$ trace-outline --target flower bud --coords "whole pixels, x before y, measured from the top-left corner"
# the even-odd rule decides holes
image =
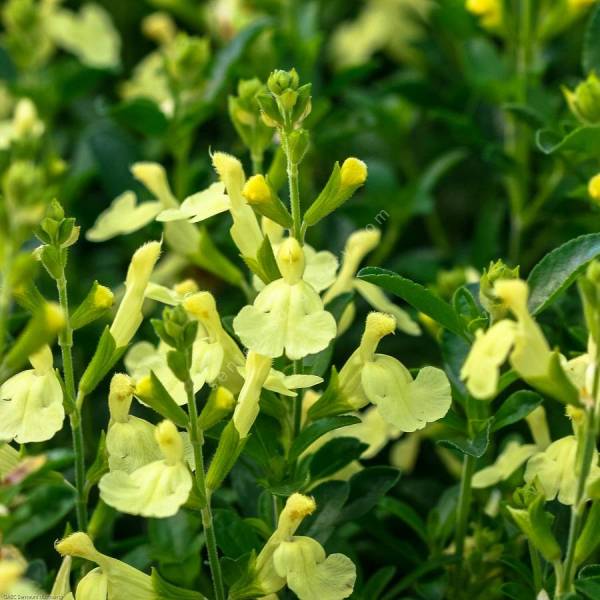
[[[289,237],[281,244],[277,254],[276,261],[282,276],[288,284],[293,285],[301,280],[305,269],[305,259],[303,250],[298,241],[294,237]]]
[[[107,286],[100,285],[96,280],[87,295],[71,316],[70,321],[71,327],[75,330],[79,329],[103,316],[114,304],[114,294]]]
[[[600,173],[598,173],[589,180],[588,185],[588,193],[590,197],[596,204],[600,204]]]
[[[277,96],[281,94],[288,89],[295,90],[299,87],[299,78],[296,71],[293,67],[290,71],[276,70],[272,72],[268,79],[267,86],[272,93]]]
[[[117,422],[127,422],[134,389],[132,381],[128,375],[121,373],[117,373],[111,378],[109,393],[109,407],[111,419]]]
[[[128,271],[125,284],[126,291],[117,311],[116,315],[110,328],[110,332],[114,339],[117,349],[126,346],[132,339],[143,319],[142,310],[146,287],[159,256],[161,248],[161,242],[148,242],[142,246],[134,253]]]
[[[198,422],[200,429],[204,431],[210,429],[233,411],[236,403],[234,396],[228,389],[223,386],[218,386],[211,391],[208,399],[199,416]]]
[[[263,175],[258,174],[249,178],[244,187],[242,192],[245,199],[249,205],[253,207],[255,211],[264,217],[266,217],[285,228],[290,228],[292,224],[292,218],[284,204],[281,201],[275,191],[270,185]]]
[[[582,123],[591,125],[600,123],[600,79],[593,72],[589,74],[586,80],[580,83],[573,92],[563,87],[563,92],[571,111]]]
[[[142,21],[142,31],[145,36],[161,45],[166,45],[171,42],[175,38],[177,31],[176,25],[169,14],[161,11],[146,16]]]
[[[13,130],[15,138],[19,139],[29,137],[38,137],[43,134],[45,127],[44,123],[39,120],[37,111],[34,103],[28,98],[24,98],[19,100],[16,107],[13,120]]]
[[[29,356],[33,355],[42,347],[47,344],[50,345],[65,325],[65,316],[59,305],[55,303],[46,303],[39,312],[32,317],[27,325],[14,343],[6,356],[2,365],[3,369],[9,374],[20,368],[27,360]]]
[[[354,157],[350,157],[345,160],[341,167],[341,185],[344,187],[357,187],[364,184],[367,178],[367,165],[362,161]]]
[[[173,465],[183,461],[184,452],[182,439],[175,425],[170,420],[165,420],[158,424],[155,430],[155,438],[164,457],[166,464]]]
[[[514,279],[519,277],[519,268],[518,266],[513,269],[509,268],[501,259],[495,262],[491,262],[488,268],[484,270],[483,274],[480,279],[480,285],[479,298],[482,305],[492,317],[492,321],[496,321],[506,315],[506,308],[496,294],[494,286],[495,282],[499,280]]]

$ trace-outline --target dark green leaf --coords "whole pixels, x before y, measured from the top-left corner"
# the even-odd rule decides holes
[[[304,520],[301,530],[302,534],[312,537],[321,543],[325,543],[332,533],[340,518],[341,512],[350,494],[350,487],[348,483],[344,481],[326,481],[312,490],[311,494],[316,501],[317,509],[314,514]]]
[[[128,127],[145,135],[152,136],[158,136],[164,134],[168,127],[168,121],[166,117],[155,102],[148,98],[139,97],[124,101],[120,103],[112,109],[111,114],[122,126]]]
[[[517,422],[525,417],[544,401],[541,396],[534,392],[526,390],[520,390],[510,395],[502,404],[495,414],[491,430],[496,431],[502,428]]]
[[[339,437],[329,441],[324,445],[311,457],[310,466],[311,477],[315,481],[332,475],[353,461],[358,459],[368,446],[362,443],[357,439],[353,437]]]
[[[411,528],[423,541],[427,542],[427,532],[425,523],[416,511],[410,505],[395,498],[389,497],[384,497],[379,502],[379,507],[384,511],[398,518]]]
[[[593,9],[587,24],[584,38],[582,56],[583,69],[586,74],[593,72],[600,75],[600,5],[596,5]]]
[[[352,476],[349,482],[350,486],[350,495],[341,516],[341,520],[353,520],[362,516],[372,509],[385,494],[398,482],[401,472],[397,469],[392,467],[380,466],[376,466],[366,468]]]
[[[439,440],[437,443],[443,446],[456,450],[461,453],[469,455],[474,457],[479,458],[485,453],[489,444],[491,421],[490,419],[485,426],[475,435],[473,439],[470,439],[465,436],[458,436],[446,439]]]
[[[600,255],[600,233],[592,233],[575,238],[553,250],[538,262],[532,270],[527,280],[530,288],[529,305],[530,312],[535,315],[546,309],[562,293],[572,284],[590,261]]]
[[[362,597],[365,600],[378,600],[381,596],[381,595],[396,573],[397,568],[392,566],[388,566],[380,569],[369,578],[362,591]]]
[[[391,271],[375,267],[367,267],[360,270],[358,274],[359,278],[374,284],[400,297],[421,312],[427,315],[449,330],[458,335],[464,336],[464,325],[452,306],[422,286]]]
[[[351,415],[328,417],[317,420],[305,427],[301,433],[294,441],[290,449],[287,459],[291,462],[295,460],[314,442],[327,432],[350,425],[361,422],[359,418]]]

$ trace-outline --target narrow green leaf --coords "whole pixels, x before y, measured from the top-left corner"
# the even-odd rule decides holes
[[[592,11],[587,24],[583,43],[582,60],[584,72],[587,74],[594,72],[600,75],[600,5],[596,5]]]
[[[508,397],[500,407],[495,416],[493,421],[491,430],[495,431],[517,422],[524,418],[542,403],[542,397],[538,394],[534,392],[526,390],[519,390]]]
[[[350,415],[336,416],[319,419],[304,428],[300,435],[294,441],[290,449],[288,457],[289,462],[296,460],[310,445],[326,433],[333,430],[360,422],[360,418]]]
[[[390,271],[376,267],[367,267],[360,270],[358,274],[359,278],[374,284],[386,290],[403,299],[421,312],[427,315],[449,330],[456,334],[465,337],[464,325],[452,306],[431,292],[421,285]]]
[[[590,261],[600,255],[600,233],[593,233],[578,237],[565,243],[544,256],[533,268],[527,280],[530,288],[529,309],[532,314],[538,314],[547,308],[562,293],[572,284]]]

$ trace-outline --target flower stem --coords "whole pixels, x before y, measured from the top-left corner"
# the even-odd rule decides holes
[[[576,544],[580,531],[586,507],[586,484],[592,465],[596,448],[596,439],[594,417],[594,411],[589,407],[586,411],[586,418],[584,426],[582,447],[578,449],[579,461],[577,468],[577,484],[575,501],[571,508],[571,514],[567,547],[564,564],[561,589],[562,593],[568,593],[573,591],[573,582],[576,566],[574,562]]]
[[[10,286],[10,282],[13,254],[13,248],[12,241],[8,236],[4,243],[4,258],[2,267],[0,297],[0,360],[3,358],[6,341],[8,325],[8,317],[10,302],[11,291]]]
[[[298,164],[292,160],[291,153],[289,146],[288,136],[287,132],[281,131],[282,143],[286,157],[287,165],[287,173],[289,189],[290,205],[292,220],[292,234],[302,245],[303,241],[301,207],[299,191],[298,170]]]
[[[75,463],[76,510],[78,527],[80,531],[87,531],[88,522],[87,509],[87,504],[85,496],[85,449],[81,421],[81,405],[76,402],[75,384],[72,353],[73,337],[73,332],[70,321],[67,286],[66,278],[63,270],[61,277],[57,281],[57,286],[60,305],[64,313],[65,325],[59,337],[59,345],[61,349],[63,368],[63,375],[67,397],[67,407],[69,407],[69,414]]]
[[[210,495],[207,489],[205,479],[205,471],[203,453],[203,435],[198,426],[198,416],[195,395],[193,389],[193,382],[189,376],[185,382],[185,386],[188,402],[188,409],[189,419],[188,430],[194,453],[196,483],[204,505],[201,511],[202,520],[214,590],[216,600],[225,600],[224,586],[218,554],[210,501]]]

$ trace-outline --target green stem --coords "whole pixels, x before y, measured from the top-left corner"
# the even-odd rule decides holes
[[[287,174],[289,187],[290,205],[292,219],[293,223],[292,228],[292,234],[302,245],[303,239],[302,222],[298,175],[298,164],[292,161],[290,152],[287,132],[282,131],[282,141],[287,163]]]
[[[516,165],[515,172],[507,177],[506,183],[511,213],[511,225],[509,247],[509,258],[514,263],[518,262],[521,248],[521,241],[524,229],[523,212],[529,192],[529,179],[528,175],[531,149],[530,133],[526,125],[520,124],[514,116],[510,116],[508,120],[505,145],[507,153],[512,157]],[[516,102],[520,104],[527,104],[530,67],[533,50],[532,21],[532,0],[520,0],[517,21],[516,40],[514,56],[517,85]]]
[[[571,509],[571,514],[566,554],[564,564],[562,585],[561,587],[562,593],[568,593],[574,591],[573,584],[575,567],[574,563],[576,544],[581,528],[586,507],[586,484],[593,463],[596,441],[594,411],[590,407],[586,411],[586,419],[583,434],[583,446],[579,449],[579,463],[577,469],[577,485],[575,501]]]
[[[529,547],[530,559],[532,565],[534,590],[536,595],[542,590],[543,586],[543,580],[541,563],[539,553],[530,541],[528,544]]]
[[[201,514],[214,590],[216,600],[225,600],[224,586],[218,554],[210,501],[210,495],[206,487],[203,451],[203,435],[198,426],[198,416],[195,395],[193,389],[193,383],[190,377],[185,382],[185,386],[188,402],[189,423],[188,430],[193,449],[195,462],[195,475],[196,483],[204,504]]]
[[[64,271],[57,281],[57,286],[60,305],[63,311],[65,319],[65,325],[59,337],[59,345],[61,349],[63,368],[63,376],[67,398],[66,404],[69,409],[69,413],[75,464],[76,510],[79,531],[86,531],[88,526],[87,505],[85,494],[85,448],[81,420],[81,405],[76,402],[76,395],[72,353],[73,337],[73,332],[70,322],[67,283]]]
[[[8,235],[4,244],[4,259],[2,267],[2,277],[0,293],[0,360],[3,358],[8,330],[8,317],[10,302],[11,291],[10,287],[10,283],[13,255],[13,248],[12,241]]]
[[[262,173],[263,167],[263,153],[251,153],[252,166],[253,174],[258,174]]]
[[[302,426],[302,413],[303,395],[301,390],[297,390],[297,395],[294,399],[294,408],[293,431],[293,435],[294,439],[300,434]],[[294,374],[301,374],[303,371],[302,360],[295,360],[293,363]]]
[[[463,458],[458,505],[457,508],[457,520],[455,536],[455,553],[458,560],[462,559],[464,552],[464,545],[468,524],[471,499],[471,486],[475,463],[475,457],[465,454]]]

